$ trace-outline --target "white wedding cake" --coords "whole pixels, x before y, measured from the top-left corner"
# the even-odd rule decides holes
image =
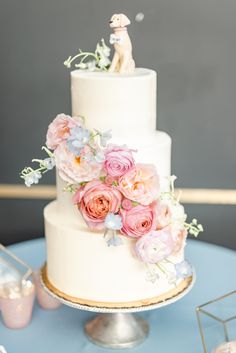
[[[60,113],[49,126],[45,150],[49,157],[41,161],[38,169],[26,168],[21,172],[27,186],[38,182],[42,174],[56,166],[57,172],[57,199],[46,206],[44,212],[47,253],[47,262],[43,272],[44,280],[52,291],[63,298],[82,305],[117,308],[136,307],[157,303],[177,295],[189,285],[192,279],[191,266],[184,260],[184,248],[187,231],[195,235],[203,228],[194,220],[190,224],[186,222],[186,215],[173,190],[174,177],[171,177],[171,137],[164,132],[156,130],[156,98],[157,76],[155,71],[143,68],[134,68],[124,71],[117,69],[106,71],[110,64],[106,60],[109,54],[109,50],[104,41],[96,49],[96,60],[85,65],[83,59],[77,66],[82,68],[71,72],[72,117]],[[66,63],[68,67],[72,61],[70,56]]]

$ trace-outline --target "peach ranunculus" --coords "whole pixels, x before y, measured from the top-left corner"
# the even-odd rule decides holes
[[[120,209],[120,213],[122,220],[123,226],[121,230],[121,233],[130,237],[138,238],[143,236],[156,228],[156,220],[155,203],[150,205],[138,205],[128,210]]]
[[[71,184],[75,184],[83,182],[87,182],[97,178],[99,178],[102,168],[102,163],[98,163],[95,161],[90,161],[84,158],[82,153],[80,157],[76,156],[68,149],[66,141],[59,145],[54,152],[56,166],[59,172],[60,177],[66,182]],[[87,147],[87,151],[86,156],[90,155]]]
[[[143,205],[148,205],[158,198],[160,194],[160,190],[159,177],[154,166],[150,164],[136,164],[136,166],[134,167],[124,175],[120,177],[118,182],[120,191],[122,192],[125,197],[133,201],[135,201]]]
[[[134,165],[134,159],[132,153],[134,151],[125,146],[109,145],[108,144],[105,154],[104,168],[107,172],[109,176],[116,178],[121,176],[128,172]]]
[[[69,137],[71,128],[82,125],[80,120],[76,118],[73,118],[69,116],[62,113],[63,114],[58,114],[54,120],[50,124],[48,128],[46,139],[46,146],[50,149],[55,150],[58,146],[58,145]]]
[[[104,224],[106,216],[110,213],[116,214],[119,210],[121,204],[122,198],[122,194],[117,189],[112,186],[107,185],[101,182],[96,180],[88,183],[84,186],[78,189],[73,198],[73,202],[78,205],[78,207],[85,221],[90,228],[99,229],[104,229]]]

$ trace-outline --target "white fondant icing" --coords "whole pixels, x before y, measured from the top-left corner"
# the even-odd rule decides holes
[[[93,72],[77,70],[71,72],[72,116],[82,116],[86,118],[86,124],[88,128],[95,128],[104,131],[112,128],[113,136],[121,136],[126,137],[126,144],[130,136],[147,136],[155,131],[156,127],[156,72],[148,69],[140,69],[135,69],[134,73],[125,74],[101,72]]]

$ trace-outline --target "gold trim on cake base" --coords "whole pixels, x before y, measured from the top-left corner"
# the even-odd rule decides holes
[[[160,303],[175,297],[180,294],[188,288],[192,282],[193,278],[192,276],[185,279],[173,289],[161,295],[154,297],[141,300],[132,301],[124,302],[103,302],[90,300],[74,297],[63,292],[56,288],[49,280],[47,274],[47,269],[46,264],[42,267],[41,272],[42,280],[44,284],[52,293],[61,298],[67,301],[77,304],[85,306],[101,308],[121,309],[143,307],[151,305]]]

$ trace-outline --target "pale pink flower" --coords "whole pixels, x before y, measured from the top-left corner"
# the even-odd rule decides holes
[[[139,239],[135,245],[135,251],[138,258],[142,261],[146,263],[154,264],[159,262],[171,255],[175,246],[175,243],[169,228],[164,228],[161,230],[151,232]]]
[[[104,169],[107,171],[108,175],[109,175],[115,178],[119,177],[123,175],[129,171],[134,165],[134,159],[132,153],[134,151],[125,146],[109,145],[106,150],[105,153]]]
[[[157,229],[159,230],[165,227],[170,224],[171,220],[171,211],[169,205],[164,203],[158,203],[157,206],[156,210],[157,216]]]
[[[170,231],[175,244],[173,251],[173,254],[176,255],[181,252],[184,248],[186,244],[187,232],[186,228],[182,224],[175,222],[174,222],[167,228],[171,230]]]
[[[157,214],[157,229],[161,229],[171,224],[176,222],[181,224],[185,224],[184,223],[186,219],[186,215],[184,209],[184,207],[180,204],[179,203],[172,200],[161,200],[157,205],[157,210],[156,208]]]
[[[58,114],[56,117],[49,126],[48,129],[46,139],[46,145],[48,148],[53,150],[57,148],[58,145],[69,137],[70,133],[70,129],[76,126],[81,125],[81,121],[79,119],[73,118],[69,116],[62,113],[63,114]]]
[[[121,203],[122,199],[122,195],[117,189],[112,186],[108,186],[100,181],[91,181],[84,186],[78,189],[73,198],[73,202],[78,205],[78,207],[85,221],[90,228],[99,229],[104,229],[104,225],[105,219],[108,213],[116,214],[119,210]]]
[[[120,214],[122,218],[123,228],[122,226],[121,232],[125,235],[136,238],[141,237],[150,232],[151,230],[156,229],[156,219],[155,206],[156,205],[152,204],[147,206],[141,205],[136,206],[128,210],[120,209]]]
[[[69,150],[65,141],[57,147],[54,153],[55,157],[56,166],[58,169],[60,177],[65,181],[71,184],[75,184],[83,182],[87,182],[97,178],[99,178],[102,168],[102,164],[95,161],[90,161],[83,158],[83,152],[80,157],[76,156],[71,152]]]
[[[124,175],[120,178],[118,182],[120,191],[122,192],[125,197],[129,199],[137,202],[143,205],[148,205],[158,198],[160,194],[160,190],[159,177],[154,166],[149,164],[138,164],[130,170]]]

